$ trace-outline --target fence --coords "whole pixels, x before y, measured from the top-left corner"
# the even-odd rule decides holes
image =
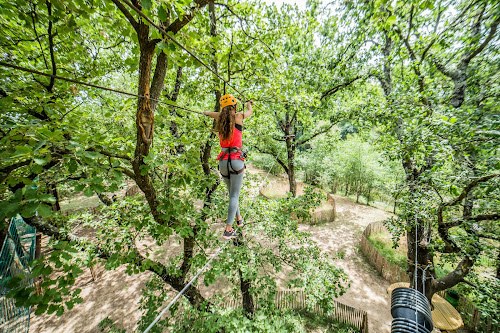
[[[405,270],[387,261],[379,252],[374,245],[369,242],[368,238],[372,232],[389,232],[384,226],[382,222],[374,222],[367,226],[362,235],[360,244],[361,252],[366,256],[374,268],[387,280],[391,283],[402,282],[410,282],[409,277]],[[474,305],[472,302],[463,296],[460,296],[459,302],[457,310],[460,312],[463,321],[466,327],[474,332],[482,332],[487,333],[500,332],[498,325],[494,323],[491,317],[483,315]],[[444,298],[446,297],[446,291],[437,293]]]
[[[11,278],[19,274],[27,275],[31,273],[28,263],[35,258],[36,244],[36,230],[25,223],[21,217],[12,219],[8,231],[9,233],[6,238],[2,247],[0,259],[0,332],[28,332],[29,328],[30,308],[18,307],[15,304],[15,300],[11,298],[6,298],[7,289],[6,285]],[[33,279],[28,280],[28,287],[33,287]]]
[[[405,270],[391,263],[381,255],[379,251],[375,247],[368,239],[371,233],[376,232],[388,232],[381,222],[375,222],[368,225],[362,234],[360,244],[361,252],[365,255],[376,270],[388,281],[392,283],[401,282],[410,282],[409,277]]]
[[[367,312],[352,307],[336,301],[335,301],[335,308],[332,314],[327,315],[329,318],[342,323],[350,324],[359,329],[361,333],[368,333],[368,317]],[[275,306],[279,309],[291,309],[302,310],[307,308],[306,303],[307,295],[301,290],[297,291],[287,290],[277,292],[274,297]],[[234,299],[225,303],[223,307],[233,307],[233,308],[241,306],[241,300],[236,300]],[[323,310],[317,304],[313,310],[313,312],[317,314],[326,315]]]

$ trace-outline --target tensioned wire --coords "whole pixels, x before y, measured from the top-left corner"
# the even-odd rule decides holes
[[[146,329],[143,333],[146,333],[150,331],[160,319],[170,308],[184,293],[198,277],[201,274],[226,246],[232,239],[228,239],[201,269],[197,273],[189,282],[179,293],[162,311]],[[276,161],[280,154],[283,149],[283,146],[280,151],[270,167],[264,180],[259,187],[266,182],[269,175]],[[258,197],[257,194],[251,202],[244,215],[243,221],[251,208],[252,208],[253,204]]]
[[[126,96],[133,97],[143,98],[153,100],[172,108],[175,108],[198,114],[203,114],[202,112],[193,110],[183,107],[175,105],[153,98],[124,91],[110,88],[84,82],[73,79],[51,74],[46,73],[31,69],[3,62],[0,61],[1,66],[7,67],[26,72],[43,76],[65,81],[98,89],[118,93]]]

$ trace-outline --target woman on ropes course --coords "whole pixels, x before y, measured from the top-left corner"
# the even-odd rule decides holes
[[[232,226],[235,218],[237,223],[238,228],[243,227],[243,219],[239,210],[239,196],[242,184],[245,165],[244,163],[245,155],[242,151],[242,143],[243,119],[250,117],[253,113],[252,105],[253,101],[246,102],[246,111],[242,112],[237,112],[237,100],[232,94],[226,94],[220,98],[221,112],[216,112],[204,111],[203,114],[216,119],[216,124],[215,129],[219,134],[219,139],[221,150],[217,158],[219,162],[219,171],[229,191],[229,204],[225,230],[223,234],[224,238],[228,239],[237,237],[236,232]]]

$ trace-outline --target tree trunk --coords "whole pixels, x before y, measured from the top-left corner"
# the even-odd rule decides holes
[[[59,197],[56,184],[50,184],[49,187],[50,194],[56,199],[56,201],[53,205],[52,203],[52,210],[58,212],[62,211],[61,210],[60,203],[60,197]]]
[[[251,280],[244,278],[240,266],[238,270],[240,281],[240,290],[242,294],[242,303],[245,314],[248,318],[251,318],[255,312],[254,302],[253,297],[250,291],[251,287]],[[233,244],[236,246],[245,246],[244,240],[243,240],[242,236],[233,240]]]
[[[497,257],[497,262],[496,277],[498,279],[500,279],[500,251],[499,249],[499,253]]]
[[[245,314],[248,318],[252,317],[254,313],[254,303],[253,298],[250,292],[251,285],[251,281],[243,278],[241,268],[237,271],[239,272],[240,282],[240,289],[242,293],[242,303]]]
[[[153,138],[154,122],[154,116],[151,108],[149,96],[150,90],[151,63],[154,52],[155,44],[150,41],[148,36],[149,32],[149,27],[141,23],[138,33],[138,38],[140,46],[139,80],[138,87],[138,94],[142,96],[146,96],[146,98],[139,98],[137,107],[136,122],[137,132],[136,147],[132,164],[136,183],[144,193],[149,205],[155,221],[162,224],[165,222],[160,216],[158,209],[159,203],[156,190],[148,173],[142,174],[142,168],[146,166],[143,160],[149,153],[151,143]]]
[[[290,118],[288,112],[288,108],[285,117],[285,126],[286,148],[288,160],[288,182],[290,185],[290,191],[295,199],[297,196],[297,183],[295,179],[295,169],[294,171],[295,165],[295,137],[291,137],[290,128],[291,130],[291,125]]]
[[[348,195],[349,183],[346,183],[345,191],[345,195],[347,198]]]
[[[4,241],[7,236],[7,231],[9,227],[10,223],[10,221],[6,220],[4,220],[5,224],[5,228],[0,230],[0,249],[2,248]]]
[[[429,301],[432,299],[432,295],[436,292],[432,286],[432,277],[429,268],[425,271],[426,280],[424,285],[422,279],[423,273],[424,273],[422,269],[417,269],[416,274],[416,282],[415,279],[415,264],[414,266],[415,258],[415,233],[414,220],[409,223],[414,227],[409,231],[407,233],[408,259],[413,262],[409,265],[408,271],[410,279],[410,287],[416,289],[425,294]],[[425,226],[422,220],[418,220],[417,249],[416,262],[420,267],[424,268],[428,266],[428,264],[433,262],[433,257],[430,249],[426,245],[427,241],[423,239],[425,235],[430,235],[430,226]]]
[[[289,189],[293,196],[294,197],[298,196],[297,195],[297,188],[295,176],[294,171],[294,156],[295,152],[294,152],[293,148],[292,148],[288,150],[288,144],[287,142],[288,158],[288,173],[289,185]]]

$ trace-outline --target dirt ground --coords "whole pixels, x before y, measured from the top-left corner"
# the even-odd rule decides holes
[[[392,215],[379,209],[357,204],[354,200],[340,196],[334,195],[337,216],[334,222],[316,226],[301,225],[301,230],[309,232],[322,250],[332,253],[344,252],[345,256],[343,260],[337,260],[336,265],[344,270],[352,282],[347,293],[338,298],[338,301],[367,312],[369,321],[369,331],[375,333],[384,333],[389,332],[392,319],[390,312],[390,300],[386,291],[390,284],[377,273],[364,258],[359,249],[358,245],[362,232],[369,223],[383,220]]]
[[[333,253],[345,252],[344,260],[337,260],[336,264],[345,270],[351,282],[351,286],[346,294],[340,297],[338,301],[368,312],[370,332],[390,332],[391,315],[389,298],[386,292],[389,283],[382,278],[378,274],[365,260],[359,250],[358,244],[362,232],[369,223],[383,220],[391,215],[376,208],[356,204],[353,200],[340,196],[334,196],[337,214],[337,219],[333,222],[314,226],[302,225],[301,229],[310,233],[324,251]],[[113,271],[107,271],[101,267],[97,269],[97,278],[93,281],[89,268],[77,280],[75,286],[82,289],[83,302],[70,311],[66,311],[60,318],[54,315],[31,316],[30,325],[30,332],[64,333],[77,332],[101,332],[97,324],[107,317],[115,321],[119,328],[124,328],[129,332],[133,332],[142,313],[138,310],[141,291],[151,274],[145,273],[129,276],[123,267]],[[182,251],[179,243],[174,239],[167,241],[168,252],[159,250],[154,253],[155,259],[178,254]],[[200,284],[200,290],[204,296],[209,296],[216,292],[223,292],[230,289],[223,280],[207,288]],[[263,179],[266,173],[250,166],[246,171]],[[257,196],[257,181],[250,181],[256,187],[252,194]],[[284,178],[270,176],[271,181],[280,180]],[[171,298],[177,293],[171,291]]]

